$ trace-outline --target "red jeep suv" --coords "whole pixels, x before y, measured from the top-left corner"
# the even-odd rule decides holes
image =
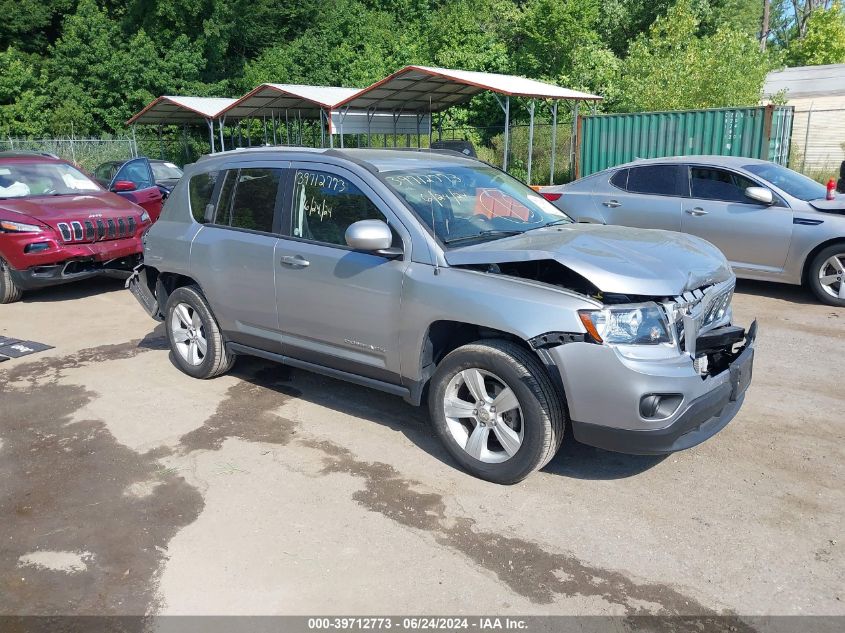
[[[10,303],[20,299],[24,291],[86,278],[101,274],[112,274],[130,270],[139,260],[142,249],[141,235],[152,222],[148,211],[117,195],[106,190],[68,162],[49,155],[20,152],[0,152],[0,303]],[[118,183],[125,191],[133,184]]]

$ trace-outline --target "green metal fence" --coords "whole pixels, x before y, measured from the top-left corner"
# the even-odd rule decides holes
[[[793,117],[792,106],[770,106],[757,107],[594,115],[581,117],[577,142],[576,176],[581,177],[639,158],[653,158],[670,156],[707,154],[759,158],[787,165]]]

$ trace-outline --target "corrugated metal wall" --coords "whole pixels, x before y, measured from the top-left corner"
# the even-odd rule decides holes
[[[582,177],[639,158],[651,158],[684,155],[713,154],[767,159],[785,165],[788,159],[793,113],[791,106],[762,106],[758,107],[595,115],[582,117],[579,128],[577,176]]]

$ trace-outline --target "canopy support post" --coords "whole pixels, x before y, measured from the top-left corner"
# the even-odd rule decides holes
[[[532,99],[528,108],[529,114],[529,141],[527,167],[527,179],[529,186],[531,182],[533,150],[534,126],[535,104],[535,100]]]
[[[276,115],[274,110],[271,110],[271,124],[273,135],[273,144],[274,146],[278,145],[277,140],[277,132]]]
[[[214,154],[215,152],[214,126],[213,119],[206,119],[209,130],[210,144],[211,153]]]
[[[558,101],[554,100],[552,108],[552,116],[551,151],[550,166],[549,185],[553,185],[556,154],[557,118]]]
[[[225,151],[224,136],[224,132],[225,116],[218,120],[218,124],[220,143],[220,150],[221,152]]]
[[[286,108],[285,110],[286,142],[288,146],[291,145],[290,138],[290,126],[289,122],[288,109]]]
[[[138,157],[137,141],[136,136],[136,126],[134,123],[132,126],[132,144],[133,146],[130,152],[133,158]]]
[[[185,155],[185,162],[186,164],[190,162],[190,157],[188,140],[187,127],[187,123],[183,123],[183,147]]]
[[[577,143],[579,108],[579,100],[573,101],[572,112],[573,116],[571,138],[570,161],[570,172],[573,180],[575,176],[575,167],[577,159],[576,153],[578,144]]]
[[[347,113],[348,113],[349,107],[350,106],[346,106],[340,113],[339,129],[340,137],[340,146],[342,150],[344,147],[343,122]]]
[[[502,100],[498,95],[494,93],[494,96],[499,104],[505,115],[504,134],[504,142],[503,171],[507,172],[508,166],[509,144],[510,111],[510,95],[505,95],[504,104]]]
[[[367,122],[367,148],[371,147],[371,123],[374,116],[376,112],[375,107],[369,107],[366,112]]]

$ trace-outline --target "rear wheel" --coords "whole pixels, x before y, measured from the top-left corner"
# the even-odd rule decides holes
[[[818,299],[827,304],[841,307],[845,307],[845,243],[838,243],[830,246],[819,252],[811,263],[808,272],[808,281],[811,288]]]
[[[504,340],[484,340],[458,348],[442,360],[433,376],[429,393],[429,410],[434,427],[452,457],[464,468],[475,476],[501,484],[514,484],[545,465],[556,453],[563,438],[565,416],[560,397],[545,370],[531,353],[515,343]]]
[[[234,363],[234,355],[227,353],[220,329],[205,299],[196,286],[186,286],[175,289],[169,296],[165,310],[165,320],[167,334],[175,364],[185,373],[196,378],[207,379],[226,373]]]
[[[0,258],[0,304],[6,304],[18,301],[22,298],[22,291],[15,283],[11,276],[10,268],[6,261]]]

